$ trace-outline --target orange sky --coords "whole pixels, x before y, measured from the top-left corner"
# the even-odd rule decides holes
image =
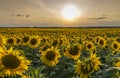
[[[0,3],[0,25],[1,27],[6,26],[43,26],[41,27],[48,26],[120,26],[120,0],[1,0]],[[64,20],[64,19],[61,14],[61,10],[62,10],[64,6],[68,5],[71,4],[72,4],[76,6],[81,13],[81,15],[73,21],[68,21]]]

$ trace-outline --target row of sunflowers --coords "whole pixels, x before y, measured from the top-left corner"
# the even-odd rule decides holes
[[[120,76],[120,29],[118,28],[89,28],[1,28],[0,35],[0,78],[119,78]]]

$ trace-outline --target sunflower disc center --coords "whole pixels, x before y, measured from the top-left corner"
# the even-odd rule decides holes
[[[37,40],[35,39],[31,39],[30,43],[33,45],[35,45],[37,42]]]
[[[77,55],[79,52],[79,48],[76,46],[75,46],[71,48],[69,52],[71,55]]]
[[[6,68],[11,69],[15,69],[20,66],[20,60],[15,56],[11,55],[7,55],[2,58],[2,63]]]
[[[104,44],[103,40],[100,40],[100,44],[103,45]]]
[[[89,49],[93,48],[92,47],[91,43],[90,45],[89,43],[87,47],[89,48],[87,49]]]
[[[96,38],[96,42],[100,41],[99,40],[99,38]]]
[[[54,39],[53,46],[55,46],[59,43],[57,42],[59,41],[55,40]]]
[[[49,51],[46,56],[47,60],[51,61],[54,60],[55,57],[55,53],[53,51]]]
[[[17,43],[21,42],[20,41],[20,39],[17,39]]]
[[[23,42],[27,43],[29,39],[29,37],[24,37],[23,40]]]
[[[10,39],[9,38],[7,42],[9,43],[7,44],[12,44],[13,43],[13,39],[11,38]]]
[[[115,44],[112,46],[116,49],[119,47],[117,46],[119,45]]]

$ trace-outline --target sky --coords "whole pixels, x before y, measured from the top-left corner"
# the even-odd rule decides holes
[[[21,27],[27,26],[31,27],[35,26],[44,27],[56,27],[54,26],[63,27],[71,27],[78,26],[76,27],[89,26],[120,26],[120,0],[0,0],[0,27],[18,27],[23,26]],[[69,5],[71,4],[77,7],[77,8],[80,13],[80,14],[78,17],[71,21],[65,20],[62,15],[61,12],[65,6]]]

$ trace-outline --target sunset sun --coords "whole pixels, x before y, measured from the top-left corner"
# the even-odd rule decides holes
[[[79,15],[79,11],[76,6],[72,5],[67,5],[69,6],[65,6],[62,10],[61,13],[64,18],[64,19],[68,20],[72,20],[78,17]]]

